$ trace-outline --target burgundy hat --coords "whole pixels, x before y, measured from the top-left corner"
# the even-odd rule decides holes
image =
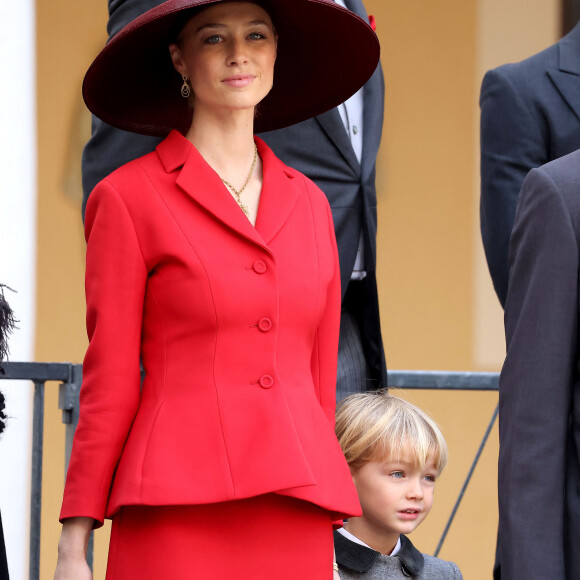
[[[270,131],[288,126],[322,113],[342,103],[356,92],[370,78],[378,63],[380,49],[378,39],[368,23],[331,0],[259,0],[255,3],[264,7],[273,19],[278,35],[278,47],[273,88],[259,105],[255,121],[255,132]],[[192,109],[180,93],[182,79],[173,67],[168,47],[173,42],[179,25],[186,22],[188,10],[233,0],[168,0],[137,18],[115,35],[99,54],[86,73],[83,85],[83,97],[88,108],[103,121],[120,129],[148,135],[164,136],[174,129],[186,133],[191,123]]]

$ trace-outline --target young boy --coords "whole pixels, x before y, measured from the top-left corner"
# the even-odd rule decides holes
[[[419,552],[405,535],[413,531],[425,518],[432,507],[435,482],[447,461],[447,446],[439,429],[425,413],[408,402],[388,394],[385,390],[350,395],[340,403],[336,417],[336,433],[350,469],[364,515],[348,519],[340,530],[335,531],[335,552],[341,580],[387,580],[399,578],[438,579],[462,579],[461,573],[456,565]]]

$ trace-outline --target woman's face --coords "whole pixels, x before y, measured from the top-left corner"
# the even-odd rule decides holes
[[[170,45],[171,58],[177,71],[189,77],[195,101],[196,116],[204,110],[222,110],[253,109],[268,93],[272,87],[277,38],[268,13],[257,5],[249,2],[230,2],[211,6],[192,18],[184,27],[177,44]]]

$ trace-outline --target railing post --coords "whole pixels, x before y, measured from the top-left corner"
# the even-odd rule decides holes
[[[43,446],[44,404],[44,391],[45,385],[44,381],[34,381],[33,425],[32,456],[31,507],[30,534],[29,573],[30,580],[38,580],[40,573],[40,548],[41,504],[42,476]]]
[[[74,435],[79,419],[79,398],[82,381],[82,365],[70,365],[69,380],[59,386],[59,407],[62,411],[62,422],[66,425],[65,434],[65,480],[68,469],[71,454]],[[87,562],[91,570],[93,569],[93,533],[91,533],[87,550]]]
[[[65,435],[65,478],[67,472],[72,449],[72,444],[79,417],[79,396],[82,379],[82,365],[70,365],[68,381],[59,384],[59,408],[62,412],[62,423],[66,424]]]

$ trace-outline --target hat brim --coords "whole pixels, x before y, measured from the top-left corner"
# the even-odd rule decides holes
[[[318,115],[342,103],[362,87],[375,70],[379,60],[380,47],[376,35],[364,20],[330,0],[260,0],[259,4],[272,11],[278,34],[278,46],[273,88],[258,106],[255,121],[255,132],[264,132],[282,128]],[[181,78],[173,68],[168,47],[175,39],[170,37],[187,10],[221,2],[225,0],[168,0],[137,18],[115,35],[100,53],[87,71],[83,84],[83,97],[88,108],[103,121],[120,129],[148,135],[164,136],[174,129],[186,133],[191,124],[192,110],[187,101],[180,96]]]

